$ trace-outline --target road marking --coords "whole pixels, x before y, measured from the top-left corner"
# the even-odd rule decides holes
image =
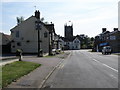
[[[105,64],[101,64],[109,68],[114,71],[118,72],[119,71]]]
[[[45,83],[47,80],[55,70],[56,69],[62,64],[63,60],[57,64],[52,70],[51,72],[50,70],[50,72],[44,79],[38,87],[38,89],[43,87]]]
[[[92,60],[99,63],[100,63],[105,66],[112,70],[117,72],[118,74],[118,70],[115,69],[109,66],[108,65],[101,62],[95,59]]]
[[[61,67],[61,70],[64,66],[63,64]]]
[[[62,64],[57,68],[62,69],[64,66],[64,64]]]
[[[95,59],[93,59],[94,61],[99,63],[101,62]]]

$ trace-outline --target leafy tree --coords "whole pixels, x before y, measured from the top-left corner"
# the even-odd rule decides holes
[[[46,22],[43,16],[40,20],[42,22],[46,24],[48,24],[47,20]]]
[[[24,21],[24,17],[22,16],[20,17],[16,17],[17,19],[17,24],[19,24],[23,22]]]

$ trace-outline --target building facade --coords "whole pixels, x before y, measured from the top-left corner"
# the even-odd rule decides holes
[[[64,25],[64,37],[61,37],[61,45],[63,49],[63,42],[64,44],[64,50],[79,50],[81,48],[81,44],[80,40],[77,36],[73,36],[73,25],[70,20],[68,23]]]
[[[0,33],[0,39],[1,37],[0,42],[0,51],[1,49],[3,54],[6,53],[10,53],[11,49],[11,36],[3,33]]]
[[[118,28],[113,28],[115,29],[111,32],[106,30],[106,28],[102,28],[102,33],[98,35],[95,37],[94,46],[93,50],[96,51],[101,51],[104,46],[111,46],[112,50],[112,52],[120,52],[120,30],[119,32]]]
[[[12,39],[11,46],[11,52],[14,53],[15,53],[17,49],[21,49],[23,52],[24,53],[38,53],[38,33],[38,29],[35,28],[39,28],[36,25],[36,21],[38,21],[39,20],[40,22],[38,23],[40,24],[39,29],[40,27],[39,32],[39,44],[40,42],[39,47],[40,47],[39,49],[42,49],[43,53],[48,53],[50,54],[52,49],[54,36],[55,31],[54,28],[54,24],[51,24],[47,25],[42,22],[40,20],[40,12],[38,11],[36,11],[34,16],[32,16],[27,19],[16,26],[10,30],[11,32]]]
[[[61,47],[65,50],[80,50],[81,48],[81,42],[78,37],[74,36],[76,37],[74,37],[69,40],[63,37],[60,38],[60,43]]]

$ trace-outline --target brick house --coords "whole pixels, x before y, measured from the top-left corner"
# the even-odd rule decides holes
[[[96,36],[95,38],[93,51],[101,51],[102,49],[102,47],[107,46],[111,46],[113,52],[120,52],[120,30],[119,32],[118,28],[113,28],[115,29],[111,32],[106,30],[106,28],[102,28],[102,33]]]

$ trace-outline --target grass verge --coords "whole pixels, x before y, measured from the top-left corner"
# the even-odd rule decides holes
[[[54,55],[50,55],[52,56],[48,55],[43,57],[47,58],[51,58],[56,56]]]
[[[2,67],[2,88],[5,87],[12,82],[15,81],[22,76],[26,75],[41,65],[39,64],[38,64],[30,62],[21,61],[17,61],[9,64],[6,64],[6,65]]]
[[[119,54],[113,54],[116,55],[120,56],[120,52]]]

